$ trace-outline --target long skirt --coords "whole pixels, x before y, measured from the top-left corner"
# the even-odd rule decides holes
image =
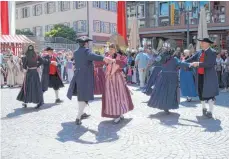
[[[149,79],[145,89],[144,93],[148,95],[151,95],[152,91],[152,87],[153,87],[157,79],[159,73],[162,69],[162,67],[160,66],[157,66],[153,67],[152,73]]]
[[[178,80],[178,76],[177,72],[161,72],[159,75],[154,87],[149,101],[148,102],[148,106],[151,107],[161,109],[161,110],[178,109],[179,107],[180,98]]]
[[[0,83],[2,87],[5,83],[4,80],[4,75],[0,69]]]
[[[194,97],[198,96],[197,95],[196,89],[194,81],[194,76],[192,71],[186,71],[182,69],[180,71],[180,82],[181,92],[182,96]]]
[[[9,70],[8,74],[7,75],[7,85],[10,86],[14,86],[15,84],[15,76],[13,72],[14,71]]]
[[[43,96],[42,87],[37,69],[29,69],[26,74],[25,76],[23,85],[17,97],[17,100],[21,101],[25,103],[34,103],[38,104],[39,103],[43,103]]]
[[[97,68],[95,69],[94,78],[94,93],[95,95],[99,95],[103,94],[105,85],[105,74],[103,70],[103,68]]]
[[[121,72],[117,72],[109,78],[105,79],[105,87],[104,92],[102,98],[102,117],[116,118],[123,114],[127,113],[129,111],[133,110],[134,106],[131,99],[130,92],[127,86],[126,87],[126,82],[124,78],[124,76]]]
[[[57,73],[54,75],[49,75],[49,88],[53,88],[55,90],[59,90],[59,88],[64,87],[64,85],[61,79]]]
[[[23,84],[24,76],[24,72],[22,71],[18,71],[16,77],[15,76],[16,81],[15,79],[17,85],[22,85]]]

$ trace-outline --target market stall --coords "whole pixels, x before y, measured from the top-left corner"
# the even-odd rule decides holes
[[[19,52],[22,51],[23,47],[25,47],[27,45],[31,44],[35,44],[35,43],[24,35],[1,35],[0,38],[1,49],[0,52],[4,54],[5,53],[9,51],[10,49],[16,57],[17,55],[18,57]]]

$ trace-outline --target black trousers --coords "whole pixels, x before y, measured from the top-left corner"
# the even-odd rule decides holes
[[[204,75],[200,74],[198,74],[198,92],[200,101],[206,101],[211,100],[209,99],[215,100],[215,97],[211,97],[205,98],[202,96],[203,94],[204,78]]]

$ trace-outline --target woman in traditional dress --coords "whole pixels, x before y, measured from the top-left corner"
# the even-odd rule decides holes
[[[159,55],[158,55],[155,60],[153,64],[153,67],[152,72],[148,81],[145,89],[144,92],[146,95],[151,95],[152,91],[152,87],[153,87],[157,79],[158,75],[162,69],[161,58],[160,60],[161,56]]]
[[[7,62],[7,84],[9,87],[13,87],[15,84],[15,71],[16,67],[15,63],[13,59],[13,55],[10,55],[10,56]]]
[[[15,79],[17,79],[15,81],[17,85],[22,86],[24,78],[23,65],[22,60],[20,55],[17,59],[16,66],[16,75]]]
[[[197,97],[197,94],[194,80],[195,76],[194,78],[194,73],[192,68],[181,68],[180,71],[180,82],[181,92],[182,96],[183,96],[187,97],[187,101],[191,103],[192,97]],[[191,58],[190,50],[184,50],[184,54],[183,61],[187,60],[190,56]]]
[[[25,77],[23,85],[16,99],[23,102],[22,106],[27,107],[27,103],[35,103],[38,105],[34,108],[38,108],[44,103],[43,98],[42,86],[41,84],[39,75],[37,69],[43,62],[43,59],[35,53],[34,48],[32,45],[30,45],[26,53],[26,57],[24,57],[23,62],[23,68],[27,71]]]
[[[123,72],[122,73],[122,68],[126,65],[127,61],[127,58],[120,53],[118,53],[116,48],[119,47],[112,44],[110,44],[109,49],[110,57],[114,59],[116,59],[116,63],[110,64],[107,65],[105,82],[105,87],[104,92],[102,98],[102,117],[116,118],[114,120],[115,123],[119,123],[121,119],[124,119],[123,114],[127,113],[129,111],[133,110],[134,106],[132,102],[132,101],[128,87],[127,87]]]
[[[0,66],[0,78],[1,82],[0,80],[1,86],[2,89],[4,85],[5,84],[4,79],[4,78],[6,75],[6,73],[1,63]]]
[[[162,64],[162,70],[159,74],[158,78],[152,91],[152,93],[149,101],[148,102],[148,106],[150,107],[157,108],[161,110],[164,110],[168,115],[170,109],[178,109],[180,100],[179,90],[178,77],[178,67],[184,66],[189,67],[189,64],[187,63],[182,62],[177,58],[171,55],[174,53],[168,48],[163,52],[161,60]]]
[[[105,80],[105,75],[103,67],[105,63],[102,61],[94,61],[94,94],[97,95],[102,95],[104,90]],[[101,54],[96,53],[99,55]]]

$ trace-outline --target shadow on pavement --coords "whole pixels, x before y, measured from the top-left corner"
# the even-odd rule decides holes
[[[221,126],[221,121],[218,119],[213,119],[215,118],[210,119],[206,117],[202,116],[196,116],[197,120],[197,121],[185,119],[181,119],[187,121],[192,122],[199,125],[206,130],[203,131],[208,132],[217,132],[223,130]]]
[[[114,125],[113,120],[107,121],[102,121],[98,126],[98,131],[96,135],[96,138],[97,142],[95,143],[99,143],[110,142],[115,141],[119,139],[119,137],[117,133],[119,131],[129,123],[132,119],[133,118],[128,118],[130,119],[125,119],[121,121],[119,122],[121,123],[115,124]]]
[[[160,124],[173,128],[177,128],[174,126],[178,125],[183,126],[188,126],[199,127],[195,125],[191,125],[179,123],[179,120],[180,114],[172,112],[169,112],[171,113],[167,115],[165,112],[158,112],[158,113],[150,115],[149,118],[153,119],[157,119],[160,120]]]
[[[61,124],[63,128],[57,135],[60,138],[56,138],[57,140],[61,142],[65,142],[72,141],[84,144],[97,144],[107,142],[111,142],[119,139],[119,137],[117,134],[118,130],[119,131],[125,126],[132,120],[132,118],[130,119],[125,119],[118,124],[113,124],[113,121],[104,121],[100,123],[98,127],[98,131],[93,130],[82,125],[78,126],[75,125],[75,122],[66,122]],[[88,132],[89,132],[95,135],[96,139],[96,142],[88,141],[86,141],[79,138]]]
[[[43,110],[48,109],[58,104],[52,103],[46,103],[38,109],[33,108],[35,107],[29,107],[25,108],[21,107],[23,108],[18,108],[14,109],[14,112],[13,113],[9,113],[6,117],[1,118],[1,120],[6,120],[11,118],[20,117],[18,116],[26,114],[36,112]]]

